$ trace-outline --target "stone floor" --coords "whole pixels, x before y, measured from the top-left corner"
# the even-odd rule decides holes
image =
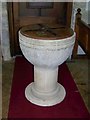
[[[71,73],[78,88],[85,103],[88,110],[90,111],[90,106],[89,102],[90,94],[90,87],[89,89],[90,83],[89,72],[90,64],[89,63],[90,61],[86,59],[77,59],[68,63],[67,64]]]
[[[88,99],[90,95],[89,89],[88,88],[90,84],[88,83],[90,83],[88,77],[88,60],[86,59],[76,59],[72,61],[68,61],[67,64],[71,72],[74,79],[81,94],[85,103],[87,108],[90,110],[90,107],[88,103],[89,99]],[[10,95],[11,87],[12,79],[13,75],[14,63],[14,58],[13,60],[5,62],[2,62],[2,116],[3,118],[7,118],[8,108]],[[0,83],[1,85],[1,81]]]

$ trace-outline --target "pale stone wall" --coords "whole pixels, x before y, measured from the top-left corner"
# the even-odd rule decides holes
[[[73,9],[77,10],[75,9],[80,8],[81,8],[82,18],[82,20],[88,24],[89,23],[88,18],[89,8],[88,10],[89,6],[88,8],[89,4],[90,3],[86,1],[90,1],[89,0],[85,0],[86,2],[75,2],[73,5]]]
[[[88,3],[88,22],[90,25],[90,0]]]
[[[0,39],[1,37],[1,28],[2,24],[1,19],[1,10],[2,12],[1,5],[1,1],[0,3]],[[1,60],[1,38],[0,40],[0,62]]]
[[[1,39],[0,42],[0,120],[1,120],[2,114],[2,64],[1,51]],[[1,37],[1,1],[0,3],[0,39]]]
[[[10,46],[9,35],[8,24],[7,11],[6,2],[2,2],[2,37],[1,41],[2,55],[4,60],[10,60],[11,59],[10,54]]]

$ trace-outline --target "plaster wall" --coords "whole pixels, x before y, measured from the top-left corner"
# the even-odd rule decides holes
[[[82,20],[88,24],[90,23],[90,21],[88,19],[89,7],[88,8],[89,4],[89,0],[84,0],[87,2],[74,2],[73,7],[74,10],[78,9],[76,8],[81,8]]]
[[[2,116],[2,65],[1,52],[1,40],[0,43],[0,120]],[[0,27],[1,25],[1,11],[0,13]],[[1,36],[1,26],[0,28],[0,38]],[[0,3],[0,12],[1,10],[1,1]]]
[[[2,21],[1,20],[2,24],[2,30],[1,35],[2,35],[1,39],[1,43],[2,55],[4,60],[10,60],[11,58],[10,51],[10,47],[9,36],[8,23],[7,13],[7,9],[6,2],[2,2],[2,6],[1,5],[0,7],[2,7],[2,11],[1,10],[0,12],[2,12]]]

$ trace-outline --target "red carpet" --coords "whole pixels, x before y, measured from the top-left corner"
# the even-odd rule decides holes
[[[30,64],[25,58],[21,57],[17,57],[15,62],[15,66],[13,78],[12,85],[10,101],[9,107],[8,118],[18,118],[16,119],[25,118],[25,119],[27,118],[31,119],[36,118],[47,118],[47,120],[50,118],[56,118],[61,120],[60,118],[66,118],[70,120],[74,120],[74,118],[78,119],[79,120],[87,120],[85,119],[89,120],[89,114],[87,110],[80,94],[77,88],[73,79],[67,66],[65,63],[60,66],[59,71],[59,76],[58,78],[60,82],[65,88],[67,92],[66,99],[65,97],[64,101],[57,105],[50,107],[43,107],[37,106],[33,104],[26,100],[24,92],[25,92],[25,89],[28,84],[33,81],[33,65]],[[65,120],[67,119],[63,119]]]

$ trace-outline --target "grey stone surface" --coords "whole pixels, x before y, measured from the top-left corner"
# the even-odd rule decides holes
[[[2,50],[3,59],[6,60],[10,60],[11,59],[10,54],[10,49],[9,36],[8,24],[7,11],[6,2],[2,2],[2,22],[1,20],[2,24],[2,30],[1,34],[2,34],[1,44],[2,48],[1,46]]]

